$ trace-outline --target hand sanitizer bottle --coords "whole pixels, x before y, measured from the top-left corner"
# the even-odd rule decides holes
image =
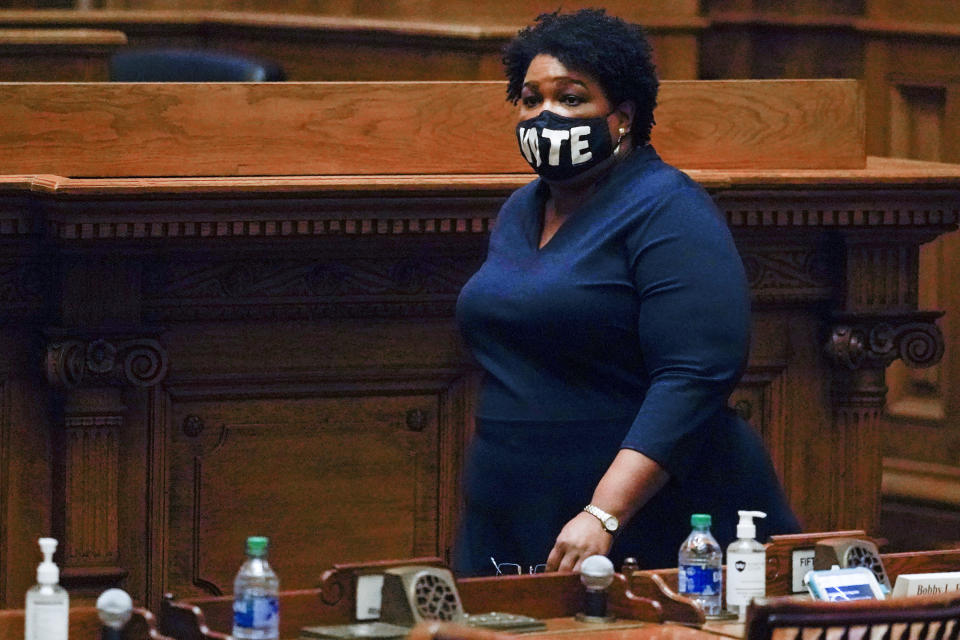
[[[39,538],[39,545],[44,558],[37,570],[37,584],[29,589],[26,595],[25,626],[25,640],[68,640],[69,595],[59,584],[59,569],[52,559],[58,543],[54,538]]]
[[[753,598],[765,597],[766,569],[766,560],[765,547],[755,539],[757,529],[752,518],[763,518],[767,516],[764,512],[739,510],[740,521],[737,526],[737,539],[728,546],[726,566],[727,588],[726,597],[728,610],[738,615],[739,620],[745,620],[747,606]]]

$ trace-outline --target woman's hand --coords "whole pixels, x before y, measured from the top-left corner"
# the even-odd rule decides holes
[[[578,571],[583,560],[592,555],[606,555],[612,546],[613,536],[603,529],[602,525],[597,518],[585,512],[581,512],[567,523],[561,531],[547,559],[547,571]]]
[[[617,517],[622,528],[638,509],[667,483],[669,476],[654,460],[639,452],[628,449],[621,449],[596,488],[590,503]],[[596,554],[606,555],[612,547],[613,536],[605,530],[599,520],[589,513],[581,512],[563,527],[547,560],[547,571],[578,571],[583,559]]]

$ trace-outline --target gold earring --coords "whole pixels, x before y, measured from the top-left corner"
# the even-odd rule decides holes
[[[621,143],[627,132],[627,128],[621,126],[619,129],[619,136],[615,147],[613,153],[615,155],[619,154]]]

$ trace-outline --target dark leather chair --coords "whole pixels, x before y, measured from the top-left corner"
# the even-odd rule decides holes
[[[118,52],[111,57],[109,68],[110,81],[123,82],[259,82],[282,81],[286,79],[284,70],[275,62],[219,51],[184,49],[145,49]]]

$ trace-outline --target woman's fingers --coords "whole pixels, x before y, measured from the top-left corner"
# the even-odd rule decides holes
[[[606,555],[612,545],[612,536],[604,530],[597,520],[589,514],[581,513],[568,522],[561,531],[547,559],[547,571],[578,571],[582,560],[594,554]]]

